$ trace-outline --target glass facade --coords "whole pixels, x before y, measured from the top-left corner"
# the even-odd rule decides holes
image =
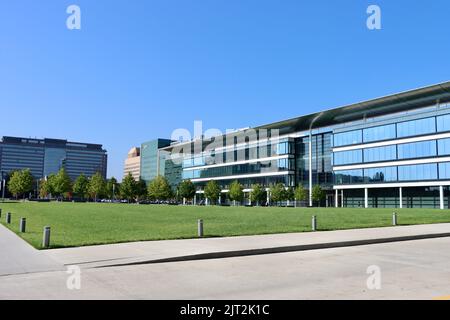
[[[398,145],[398,159],[410,159],[428,157],[432,157],[437,155],[437,148],[435,139],[430,141],[425,141]]]
[[[361,169],[357,169],[355,170],[347,170],[335,171],[335,184],[339,185],[348,184],[359,184],[364,182],[363,174],[363,170]]]
[[[439,140],[438,141],[438,152],[439,156],[441,156],[450,155],[450,139],[441,139]]]
[[[158,176],[158,170],[160,174],[164,175],[165,162],[160,162],[158,158],[158,150],[165,147],[169,146],[172,140],[162,139],[157,139],[149,142],[142,143],[141,148],[141,178],[148,183],[152,180]]]
[[[398,175],[399,181],[411,181],[432,180],[436,180],[438,177],[437,166],[436,162],[432,164],[422,164],[418,165],[400,166],[398,168]]]
[[[364,140],[362,140],[366,143],[375,141],[379,141],[392,139],[396,138],[396,125],[394,124],[391,124],[387,125],[368,128],[363,130],[363,134]]]
[[[331,188],[333,182],[332,159],[332,133],[325,133],[312,136],[312,178],[313,184],[319,184],[325,188]],[[301,185],[308,189],[309,181],[309,136],[296,139],[296,184]]]
[[[30,169],[35,179],[40,179],[51,174],[57,173],[63,167],[71,179],[74,180],[82,173],[89,177],[98,172],[106,179],[107,163],[107,157],[106,150],[102,149],[101,145],[81,143],[69,142],[65,140],[51,139],[32,139],[13,137],[4,137],[0,143],[0,171],[4,174],[8,174],[14,170]]]
[[[376,168],[364,169],[364,182],[367,183],[375,183],[390,182],[397,181],[397,167],[384,167],[382,168]]]
[[[362,143],[362,130],[354,130],[356,131],[351,131],[347,132],[339,133],[334,134],[334,147],[357,144]]]
[[[364,162],[368,163],[373,162],[389,161],[394,160],[397,158],[397,150],[395,145],[391,146],[387,146],[371,148],[364,149]]]
[[[215,179],[224,189],[237,178],[247,189],[254,183],[260,183],[265,187],[281,182],[288,186],[303,186],[308,189],[318,184],[326,191],[328,204],[341,200],[347,205],[359,206],[364,205],[364,193],[352,189],[364,189],[364,185],[369,185],[369,206],[378,207],[396,207],[400,202],[399,186],[405,186],[413,182],[421,182],[425,185],[429,181],[450,180],[450,162],[437,164],[444,159],[438,157],[450,156],[450,138],[431,136],[439,133],[450,132],[450,104],[442,98],[448,94],[446,89],[438,95],[438,99],[430,99],[426,98],[430,91],[422,91],[418,94],[412,95],[409,102],[407,93],[402,93],[402,99],[389,106],[390,99],[375,100],[364,104],[359,104],[337,110],[324,111],[313,116],[306,116],[270,124],[259,128],[278,129],[282,140],[271,140],[270,134],[264,137],[262,145],[248,142],[242,139],[237,140],[232,134],[223,136],[223,145],[212,152],[197,151],[196,155],[185,158],[181,166],[181,174],[178,179],[192,179],[198,188],[202,188],[208,181]],[[354,201],[343,199],[335,199],[335,189],[353,193]],[[436,191],[430,189],[419,191],[427,196],[420,200],[410,200],[424,206],[431,205],[424,199]],[[234,144],[228,145],[226,139],[234,139]],[[412,197],[404,195],[404,202]],[[195,143],[191,141],[191,150]]]
[[[436,132],[436,121],[434,117],[428,118],[402,122],[397,124],[397,138],[412,136],[427,134]]]
[[[363,163],[362,150],[360,149],[356,150],[346,151],[339,152],[334,152],[334,157],[333,164],[336,165],[352,164],[359,163]]]
[[[439,132],[450,131],[450,115],[445,115],[441,116],[438,116],[436,121],[437,123],[437,131]]]

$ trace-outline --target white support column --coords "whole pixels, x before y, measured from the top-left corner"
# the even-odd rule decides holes
[[[444,191],[443,186],[440,186],[440,209],[443,210],[444,208]]]
[[[335,207],[338,208],[339,206],[339,193],[337,188],[335,191]]]
[[[364,189],[365,195],[364,204],[365,208],[368,208],[369,207],[368,200],[368,188],[366,188]]]
[[[209,199],[207,198],[205,198],[205,205],[208,206],[209,204]]]
[[[402,209],[403,207],[403,189],[401,186],[399,189],[399,208]]]
[[[194,198],[194,205],[197,205],[197,195],[195,195]]]
[[[341,189],[341,206],[343,209],[344,205],[344,191],[345,190]]]
[[[312,193],[312,187],[313,189],[312,183],[313,185],[312,178],[312,133],[310,129],[309,136],[309,206],[311,207],[313,206]]]
[[[266,190],[267,200],[267,205],[270,205],[270,190]]]

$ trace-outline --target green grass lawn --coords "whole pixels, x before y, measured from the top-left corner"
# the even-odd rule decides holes
[[[390,226],[392,219],[392,211],[399,212],[399,225],[405,225],[450,222],[450,210],[420,209],[360,209],[338,208],[271,208],[170,206],[79,203],[0,203],[2,210],[1,223],[5,225],[6,212],[12,212],[12,224],[7,227],[18,233],[19,219],[24,216],[27,220],[27,232],[19,235],[37,248],[41,247],[43,227],[47,225],[52,227],[51,244],[53,248],[147,240],[195,238],[197,230],[197,219],[204,219],[205,237],[215,237],[311,231],[311,215],[318,215],[318,230],[330,230],[375,227]]]

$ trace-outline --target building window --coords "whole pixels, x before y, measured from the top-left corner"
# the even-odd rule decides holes
[[[182,179],[185,180],[189,179],[193,179],[193,171],[191,170],[187,171],[183,171],[182,175]]]
[[[440,163],[439,166],[439,179],[450,179],[450,163]]]
[[[293,144],[290,142],[282,142],[277,144],[277,150],[276,148],[277,155],[284,155],[293,153]]]
[[[334,147],[362,143],[362,130],[354,130],[356,131],[352,131],[334,134]]]
[[[398,166],[398,175],[399,181],[412,181],[429,180],[433,180],[437,179],[437,164],[436,163],[432,164],[425,164],[405,166]]]
[[[338,165],[351,164],[358,163],[362,163],[362,150],[360,149],[358,150],[346,151],[338,152],[334,153],[334,160],[333,164],[337,166]]]
[[[450,139],[440,139],[442,140],[438,140],[438,153],[440,156],[443,155],[450,155]]]
[[[366,183],[370,183],[389,182],[397,181],[397,167],[384,167],[382,168],[376,168],[364,169],[364,180]]]
[[[381,126],[370,128],[364,129],[363,132],[364,143],[370,142],[392,139],[396,139],[396,129],[395,124],[391,124],[389,125]]]
[[[362,183],[363,181],[363,170],[359,169],[357,170],[350,170],[336,171],[335,174],[335,184],[337,185],[350,184]]]
[[[368,163],[370,162],[387,161],[392,160],[396,160],[397,156],[397,152],[395,144],[394,146],[389,146],[372,148],[368,148],[364,150],[364,162]]]
[[[446,131],[450,131],[450,115],[445,115],[441,116],[438,116],[437,119],[437,131],[439,132]]]
[[[399,123],[397,125],[397,136],[398,138],[410,136],[423,135],[421,134],[436,133],[436,127],[435,118],[435,117],[415,120]]]
[[[437,155],[436,146],[436,140],[426,141],[413,143],[403,144],[398,145],[398,159],[405,159],[418,158],[435,156]]]

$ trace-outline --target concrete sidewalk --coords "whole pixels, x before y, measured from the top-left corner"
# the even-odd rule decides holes
[[[107,245],[50,250],[43,252],[48,256],[64,265],[78,265],[83,268],[87,268],[178,261],[220,258],[266,254],[352,246],[443,237],[450,237],[450,223],[442,224],[407,226],[348,230],[323,232],[282,234],[220,238],[213,238],[197,239],[137,242]]]
[[[63,270],[64,267],[62,263],[57,262],[43,252],[35,249],[7,228],[0,224],[0,276],[16,274],[31,273],[49,271]]]

